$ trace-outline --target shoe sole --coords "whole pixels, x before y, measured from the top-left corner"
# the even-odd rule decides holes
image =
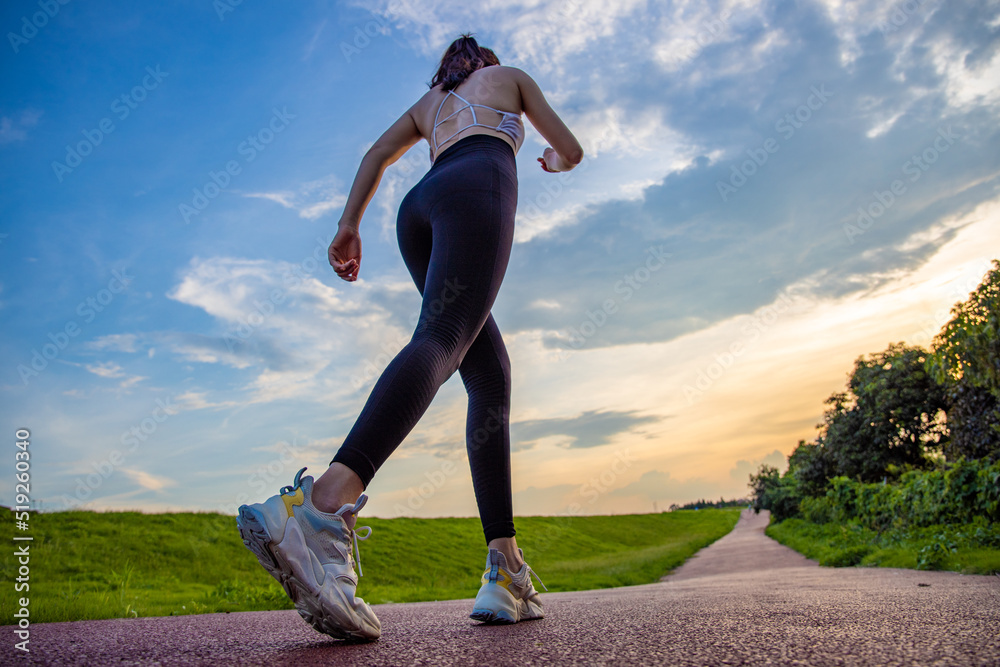
[[[515,620],[505,611],[496,611],[485,609],[474,609],[470,616],[471,619],[489,625],[508,625],[524,621],[537,620],[544,618],[544,615],[530,616],[525,616]]]
[[[246,504],[239,508],[237,524],[243,543],[257,558],[262,567],[277,580],[294,604],[300,616],[317,631],[339,639],[355,642],[369,642],[378,637],[360,630],[356,631],[344,628],[322,605],[316,594],[312,592],[295,575],[290,565],[271,548],[272,540],[263,518],[258,511]]]
[[[492,610],[484,609],[474,609],[470,616],[471,619],[487,624],[496,625],[502,625],[515,624],[517,620],[510,617],[506,612],[502,611],[496,612]]]
[[[484,586],[477,596],[474,608],[469,617],[473,620],[492,625],[506,625],[528,620],[535,620],[544,618],[542,607],[536,602],[514,598],[508,591],[499,586],[492,587]]]

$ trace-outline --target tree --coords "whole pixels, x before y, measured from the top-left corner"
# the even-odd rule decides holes
[[[788,462],[789,468],[786,474],[794,476],[798,491],[805,496],[822,496],[826,491],[828,480],[834,475],[832,462],[821,442],[809,443],[801,439],[795,450],[789,455]]]
[[[943,450],[946,460],[953,461],[963,458],[972,459],[1000,460],[1000,404],[991,392],[983,388],[974,386],[963,378],[957,382],[949,383],[945,390],[947,405],[947,423],[949,430],[949,438]]]
[[[826,402],[832,406],[824,415],[823,432],[817,440],[830,465],[826,472],[869,482],[881,480],[890,465],[901,467],[927,467],[927,449],[941,450],[947,433],[944,419],[945,397],[943,389],[927,372],[925,366],[928,353],[920,347],[909,347],[902,343],[894,343],[882,352],[857,359],[849,381],[849,393],[834,393]]]
[[[783,478],[776,467],[761,463],[757,473],[751,475],[749,485],[752,492],[752,507],[757,514],[763,509],[771,511],[773,517],[777,522],[798,514],[800,498],[795,487],[794,480],[787,476]]]
[[[950,441],[944,450],[947,458],[954,459],[962,457],[1000,459],[1000,260],[993,260],[993,268],[966,301],[956,304],[951,311],[953,316],[933,341],[933,354],[928,358],[927,367],[931,375],[945,387]]]
[[[933,344],[934,353],[929,365],[931,372],[939,382],[966,380],[973,386],[988,390],[1000,401],[1000,260],[993,260],[993,268],[966,301],[956,304],[952,309],[952,318],[935,338]]]

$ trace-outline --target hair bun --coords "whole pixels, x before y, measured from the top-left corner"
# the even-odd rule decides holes
[[[436,74],[428,85],[432,88],[443,83],[443,91],[452,90],[459,85],[473,72],[486,66],[499,65],[500,61],[491,49],[480,46],[471,33],[464,33],[451,43],[443,55]]]

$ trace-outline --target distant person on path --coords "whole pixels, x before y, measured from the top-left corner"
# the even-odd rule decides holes
[[[509,414],[511,384],[509,358],[491,310],[506,270],[513,240],[518,188],[515,155],[524,140],[523,112],[550,145],[537,160],[545,172],[569,171],[583,160],[579,142],[547,102],[535,81],[519,68],[501,66],[493,51],[480,45],[467,33],[447,47],[428,91],[377,140],[362,160],[329,251],[330,265],[344,281],[357,281],[362,259],[359,222],[385,170],[422,138],[430,145],[431,168],[401,201],[396,228],[401,255],[423,299],[419,319],[409,343],[395,356],[376,383],[360,415],[324,474],[315,480],[299,471],[292,484],[265,502],[239,507],[238,527],[246,545],[289,594],[301,616],[317,630],[343,639],[370,640],[381,636],[380,620],[356,593],[355,559],[361,572],[358,542],[372,534],[355,532],[356,516],[368,499],[364,492],[375,474],[425,412],[439,388],[457,369],[469,394],[466,439],[474,488],[488,550],[486,569],[470,618],[487,623],[510,623],[543,617],[540,601],[515,538],[511,492]]]

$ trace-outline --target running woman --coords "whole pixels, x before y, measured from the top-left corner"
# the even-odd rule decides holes
[[[391,361],[377,381],[363,409],[326,471],[315,481],[300,470],[291,484],[263,503],[240,506],[237,523],[245,544],[290,596],[302,617],[319,631],[338,638],[365,641],[380,637],[381,624],[367,603],[356,595],[355,561],[362,574],[358,541],[370,537],[370,527],[355,528],[356,518],[368,498],[364,492],[378,470],[421,418],[441,385],[458,370],[469,397],[466,438],[474,489],[488,551],[485,574],[470,617],[485,623],[510,623],[543,617],[542,604],[529,576],[533,574],[516,542],[512,508],[509,429],[510,363],[501,335],[490,312],[504,277],[512,246],[518,190],[515,156],[524,139],[522,112],[550,145],[537,160],[546,173],[569,171],[584,158],[581,145],[547,102],[535,80],[518,68],[501,66],[496,55],[466,32],[446,49],[428,91],[381,136],[363,157],[329,251],[329,261],[338,276],[349,283],[358,279],[362,256],[358,224],[386,169],[422,138],[429,142],[431,168],[401,201],[396,228],[401,255],[422,297],[421,313],[409,343]]]

